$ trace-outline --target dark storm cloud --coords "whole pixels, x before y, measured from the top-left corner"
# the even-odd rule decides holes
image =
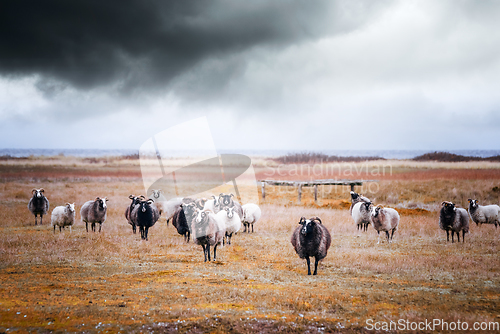
[[[142,0],[102,1],[90,0],[50,1],[28,0],[9,0],[0,2],[0,75],[6,77],[19,77],[37,75],[41,78],[36,87],[49,97],[68,85],[80,90],[106,86],[112,86],[123,92],[133,91],[137,88],[149,88],[166,86],[173,79],[207,58],[216,58],[243,51],[254,46],[280,47],[308,39],[313,39],[329,34],[350,31],[363,22],[375,6],[371,1],[226,1],[222,0],[204,1],[181,0],[177,1]],[[221,75],[231,76],[226,68]]]

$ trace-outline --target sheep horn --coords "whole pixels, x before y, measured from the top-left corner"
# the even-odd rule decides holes
[[[109,199],[108,200],[106,196],[104,199],[106,202],[110,200]]]
[[[231,193],[230,196],[233,197],[234,197],[234,194]]]
[[[133,199],[135,196],[131,194],[130,196],[129,194],[129,199]]]
[[[32,194],[36,191],[38,190],[34,188],[33,190],[32,188]]]
[[[322,222],[320,218],[319,217],[315,217],[310,220],[314,221],[318,221],[321,225],[322,223]]]
[[[66,206],[71,205],[71,203],[67,203],[65,204]]]
[[[300,222],[299,220],[299,224],[300,224],[307,219],[305,217],[301,217]]]
[[[41,187],[40,192],[44,192],[44,189],[42,188]]]
[[[469,198],[468,201],[469,203],[473,200]]]
[[[148,198],[147,202],[152,201],[150,202],[154,202],[154,199]]]
[[[96,197],[95,201],[96,200],[100,200],[100,197]]]

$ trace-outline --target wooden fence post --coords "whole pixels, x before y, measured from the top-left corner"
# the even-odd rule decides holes
[[[316,204],[317,201],[318,189],[318,185],[316,184],[314,187],[314,198]]]
[[[261,185],[262,199],[265,200],[265,181],[264,183],[262,180]]]
[[[302,184],[299,184],[298,187],[298,202],[300,205],[301,201],[302,189]]]

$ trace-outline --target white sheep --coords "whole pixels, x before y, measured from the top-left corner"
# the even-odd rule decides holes
[[[261,215],[261,210],[259,206],[255,204],[251,203],[248,203],[242,206],[243,215],[242,220],[244,227],[245,228],[243,232],[249,232],[249,228],[251,224],[252,227],[252,234],[254,231],[253,224],[257,222],[260,219]]]
[[[377,230],[378,236],[378,240],[377,245],[380,241],[380,231],[386,231],[387,240],[390,244],[393,238],[394,233],[398,228],[399,223],[400,219],[399,213],[394,209],[390,208],[385,208],[380,205],[376,205],[378,206],[372,208],[371,214],[371,218],[374,229]],[[389,237],[389,231],[391,231],[391,235]]]
[[[231,244],[231,240],[233,233],[237,233],[241,228],[241,219],[235,211],[235,207],[228,207],[223,210],[219,211],[215,216],[216,220],[219,222],[223,222],[225,227],[225,239],[223,239],[223,245],[226,243],[230,245]]]
[[[65,206],[58,206],[53,209],[51,216],[51,224],[54,229],[54,234],[57,226],[59,226],[60,233],[65,226],[69,226],[71,232],[71,228],[74,224],[75,220],[75,203],[71,204],[67,202]]]
[[[479,205],[477,200],[473,199],[468,199],[469,205],[469,213],[470,217],[477,225],[482,224],[494,224],[496,228],[500,223],[500,206],[496,205],[487,205],[485,206]]]
[[[368,225],[371,224],[371,210],[372,204],[371,202],[367,202],[361,201],[363,202],[358,202],[353,206],[352,210],[351,215],[356,225],[358,230],[367,231]]]
[[[212,194],[212,199],[210,199],[205,202],[203,210],[210,210],[215,213],[219,212],[219,208],[217,198],[213,195]]]
[[[154,204],[157,208],[160,214],[164,216],[167,221],[167,226],[177,210],[181,207],[181,205],[183,202],[183,198],[173,198],[171,199],[166,201],[162,201],[156,202]]]

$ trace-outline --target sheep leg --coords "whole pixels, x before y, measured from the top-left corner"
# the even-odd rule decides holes
[[[462,234],[463,238],[462,239],[464,244],[465,240],[465,230],[462,230]]]
[[[252,233],[254,233],[254,230],[253,226],[254,226],[252,222]]]
[[[55,234],[56,226],[56,225],[54,225],[54,232]]]
[[[37,213],[34,214],[35,220],[35,227],[37,224]]]
[[[395,230],[396,229],[392,229],[391,237],[391,241],[392,241]]]
[[[212,260],[216,261],[216,252],[217,244],[215,244],[214,249],[214,259]]]
[[[453,230],[451,231],[452,243],[454,243],[454,231]]]
[[[99,234],[101,232],[102,222],[99,222]]]
[[[390,244],[390,240],[389,231],[385,231],[388,244],[389,242]]]
[[[147,225],[145,228],[145,240],[148,241],[148,232],[149,228]]]
[[[189,243],[190,239],[190,231],[188,231],[187,234],[187,243]]]
[[[447,238],[447,242],[449,242],[449,230],[446,230]]]
[[[86,230],[88,233],[88,222],[85,222],[86,226]]]
[[[136,224],[132,225],[133,233],[136,234],[136,225],[134,225]]]
[[[207,262],[206,248],[204,244],[202,244],[203,251],[204,255],[204,262]]]
[[[245,222],[244,225],[244,229],[243,233],[247,232],[247,227],[248,223]]]
[[[458,242],[460,242],[460,231],[458,231],[456,232],[457,236]]]
[[[206,246],[206,250],[208,258],[208,262],[212,261],[211,260],[210,250],[210,246],[208,243]]]
[[[308,275],[311,275],[310,264],[310,259],[311,258],[307,257],[306,258],[308,269]]]
[[[380,231],[377,231],[378,236],[378,240],[377,244],[379,244],[380,240]]]
[[[169,225],[169,220],[171,219],[167,219],[167,228]]]
[[[317,275],[318,262],[319,262],[318,258],[316,256],[315,258],[315,269],[313,275]]]
[[[60,226],[59,225],[60,233],[62,232],[62,227]]]
[[[43,214],[40,214],[40,225],[43,225],[42,221],[43,217]]]

